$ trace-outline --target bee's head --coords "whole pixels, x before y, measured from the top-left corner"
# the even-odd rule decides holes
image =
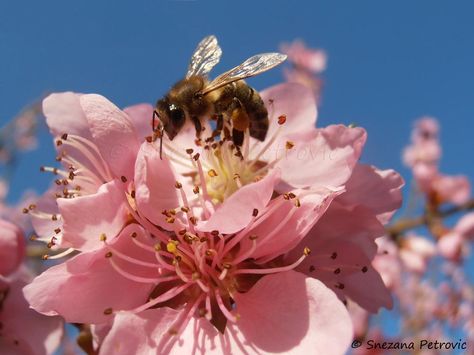
[[[168,99],[165,98],[158,101],[157,105],[157,109],[158,113],[163,129],[166,133],[171,141],[178,133],[184,125],[186,116],[185,111],[179,106],[173,103],[170,103]]]

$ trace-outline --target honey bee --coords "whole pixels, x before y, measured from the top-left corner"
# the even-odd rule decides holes
[[[263,53],[251,57],[238,66],[222,74],[210,81],[207,76],[213,67],[219,62],[222,52],[215,36],[210,35],[200,42],[191,58],[186,77],[175,84],[163,98],[157,101],[156,107],[153,113],[153,128],[160,140],[160,157],[162,150],[162,143],[163,131],[171,141],[189,121],[196,128],[196,138],[200,139],[203,128],[202,120],[211,119],[216,121],[215,128],[212,133],[212,138],[222,135],[226,139],[231,139],[238,148],[243,144],[245,132],[249,132],[250,136],[261,141],[265,139],[269,125],[268,112],[258,92],[246,84],[243,79],[262,73],[282,63],[287,56],[279,53]],[[159,119],[159,125],[155,125],[155,118]]]

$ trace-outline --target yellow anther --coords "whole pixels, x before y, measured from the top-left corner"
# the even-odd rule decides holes
[[[212,169],[208,171],[208,174],[210,177],[214,177],[218,176],[217,172],[213,169]]]
[[[208,249],[205,251],[205,255],[209,257],[213,257],[212,256],[217,254],[216,250],[212,249]]]
[[[178,243],[177,241],[171,240],[167,243],[167,250],[168,252],[173,254],[177,253],[178,249],[177,247]]]

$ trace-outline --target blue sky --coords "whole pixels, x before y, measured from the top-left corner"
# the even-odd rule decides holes
[[[143,102],[154,102],[177,80],[183,76],[191,53],[200,39],[209,34],[217,35],[223,49],[223,58],[213,73],[222,72],[256,53],[277,50],[281,42],[301,38],[310,46],[325,49],[329,56],[329,66],[323,77],[325,84],[318,125],[354,122],[368,130],[369,138],[362,160],[385,168],[394,167],[408,178],[408,171],[400,163],[400,152],[408,141],[413,119],[423,115],[437,116],[441,124],[444,155],[441,168],[448,173],[464,173],[473,178],[474,126],[474,22],[472,18],[474,3],[467,1],[315,1],[266,0],[252,1],[194,0],[184,1],[27,1],[17,0],[0,2],[0,123],[4,123],[25,105],[46,92],[61,91],[95,92],[105,95],[120,106]],[[52,145],[48,136],[42,133],[40,150],[24,155],[12,185],[10,200],[16,200],[23,189],[32,186],[41,191],[47,187],[51,177],[39,174],[39,165],[55,161]],[[283,80],[281,70],[275,69],[249,81],[259,90]]]

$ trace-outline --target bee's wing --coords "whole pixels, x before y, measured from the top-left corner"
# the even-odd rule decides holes
[[[195,75],[203,76],[207,75],[214,66],[219,62],[222,52],[222,51],[218,44],[216,37],[211,35],[204,38],[198,45],[191,59],[186,76],[186,78]]]
[[[264,53],[253,56],[238,66],[220,75],[207,85],[203,92],[205,94],[217,89],[232,82],[251,77],[268,70],[280,64],[286,60],[287,56],[279,53]]]

